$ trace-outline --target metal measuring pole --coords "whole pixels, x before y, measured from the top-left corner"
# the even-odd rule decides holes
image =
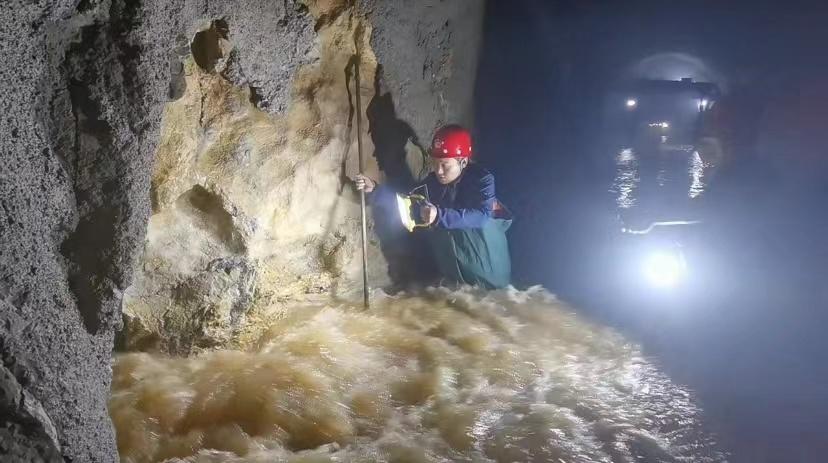
[[[360,175],[363,175],[364,165],[363,148],[361,134],[362,118],[360,69],[361,57],[359,49],[360,44],[355,42],[356,53],[355,66],[355,96],[356,100],[357,132],[359,171]],[[368,309],[370,305],[369,300],[367,258],[367,233],[366,200],[364,188],[360,193],[361,221],[362,249],[363,285],[364,307]]]

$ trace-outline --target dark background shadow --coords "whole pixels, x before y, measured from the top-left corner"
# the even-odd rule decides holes
[[[424,284],[432,281],[436,275],[434,263],[422,233],[409,233],[402,227],[394,197],[394,193],[408,193],[416,184],[417,180],[410,170],[406,161],[406,144],[410,142],[418,146],[420,144],[412,128],[405,122],[398,118],[391,94],[382,82],[382,66],[378,66],[373,84],[375,96],[371,100],[366,108],[368,128],[374,147],[373,155],[384,175],[384,187],[371,194],[369,203],[373,211],[375,231],[380,241],[381,250],[388,264],[388,272],[394,287],[388,289],[395,290],[409,286]]]
[[[578,306],[583,314],[613,325],[638,342],[678,382],[693,388],[723,446],[733,452],[732,462],[823,462],[828,448],[821,430],[828,417],[828,368],[824,359],[828,344],[823,332],[828,323],[828,291],[824,282],[828,257],[828,215],[824,206],[828,197],[828,121],[825,84],[828,80],[828,59],[822,49],[828,38],[826,7],[816,2],[626,2],[525,0],[520,2],[488,2],[484,44],[476,90],[476,154],[497,176],[498,194],[518,217],[509,233],[516,284],[541,284]],[[617,212],[611,189],[616,155],[601,129],[603,99],[609,87],[648,57],[661,53],[683,53],[694,57],[706,67],[697,73],[717,77],[728,90],[720,102],[712,131],[725,148],[724,157],[698,203],[705,222],[699,245],[705,257],[696,288],[682,293],[658,297],[615,285],[613,242]]]

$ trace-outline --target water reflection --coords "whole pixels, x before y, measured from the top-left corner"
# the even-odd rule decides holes
[[[616,203],[619,208],[624,209],[629,208],[635,205],[635,192],[640,179],[638,172],[638,164],[636,156],[632,149],[627,148],[620,151],[616,157],[616,173],[611,192],[617,195]]]
[[[667,198],[678,200],[682,198],[694,199],[700,197],[705,191],[707,187],[705,176],[710,165],[704,161],[699,152],[693,146],[679,146],[671,149],[637,150],[626,148],[619,151],[615,157],[615,176],[609,191],[614,195],[616,206],[620,209],[630,209],[639,205],[643,201],[661,201]]]
[[[705,186],[704,180],[705,164],[700,155],[699,152],[694,150],[690,158],[688,171],[691,178],[691,183],[688,194],[691,199],[699,196],[704,192]]]

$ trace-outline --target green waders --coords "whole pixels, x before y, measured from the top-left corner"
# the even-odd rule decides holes
[[[502,288],[510,284],[511,268],[506,232],[512,223],[512,219],[492,218],[481,228],[459,229],[434,229],[429,231],[429,242],[434,253],[439,270],[443,277],[451,283],[481,286],[489,289]]]

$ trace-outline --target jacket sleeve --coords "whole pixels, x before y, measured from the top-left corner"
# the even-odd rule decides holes
[[[376,206],[381,205],[388,201],[392,199],[395,192],[391,188],[384,184],[377,183],[374,190],[371,192],[366,194],[366,203],[371,206]]]
[[[493,216],[493,211],[495,199],[494,177],[491,173],[487,173],[479,178],[478,183],[473,202],[477,206],[470,208],[450,208],[438,207],[438,217],[436,221],[436,226],[440,228],[453,229],[482,228],[485,223]]]

